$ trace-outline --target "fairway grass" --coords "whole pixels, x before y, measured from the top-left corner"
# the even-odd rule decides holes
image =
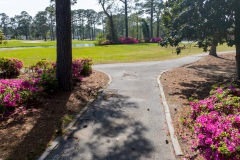
[[[88,58],[88,57],[93,59],[94,64],[115,63],[128,63],[133,62],[154,61],[158,61],[172,59],[180,58],[181,57],[203,53],[203,49],[199,49],[198,47],[193,47],[186,49],[182,50],[182,52],[179,56],[175,52],[175,48],[165,48],[161,47],[156,44],[134,44],[130,45],[114,45],[104,46],[82,47],[73,47],[73,58]],[[23,61],[25,66],[29,66],[40,60],[45,58],[48,60],[56,61],[56,48],[30,48],[32,49],[4,50],[0,50],[0,57],[6,57],[17,58]],[[236,51],[235,47],[229,47],[226,45],[221,45],[217,47],[217,52],[226,51]]]
[[[25,47],[42,46],[54,46],[56,45],[56,41],[52,41],[36,40],[35,41],[29,40],[9,40],[7,45],[0,45],[0,48],[6,48],[21,47]],[[76,40],[72,40],[72,44],[92,44],[98,41],[84,40],[85,41],[78,40],[80,41]],[[33,43],[34,42],[36,43]]]

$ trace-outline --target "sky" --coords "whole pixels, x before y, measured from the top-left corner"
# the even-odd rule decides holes
[[[33,18],[37,13],[39,11],[44,11],[47,6],[48,8],[50,0],[0,0],[0,13],[4,13],[10,17],[14,17],[16,15],[21,15],[19,14],[23,11],[27,11]],[[102,9],[101,6],[97,4],[97,0],[77,0],[78,3],[73,6],[72,5],[72,10],[79,9],[93,9],[98,12],[103,10]]]

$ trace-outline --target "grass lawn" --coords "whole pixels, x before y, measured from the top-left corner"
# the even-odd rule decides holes
[[[113,45],[105,46],[83,47],[73,47],[73,58],[83,58],[92,57],[94,64],[107,63],[126,63],[133,62],[152,61],[172,59],[183,57],[185,56],[198,54],[203,53],[203,50],[196,47],[192,47],[188,49],[183,50],[181,54],[177,55],[174,48],[165,48],[161,47],[156,44],[134,44],[132,45]],[[10,57],[17,58],[24,61],[25,66],[28,66],[44,58],[54,61],[56,60],[56,48],[32,48],[30,49],[8,50],[0,50],[0,57]],[[229,47],[226,45],[222,45],[216,48],[218,52],[223,51],[236,51],[235,47]]]
[[[7,45],[0,45],[0,48],[6,48],[19,47],[23,47],[40,46],[54,46],[56,45],[56,41],[51,41],[37,40],[31,41],[33,40],[23,40],[25,41],[19,40],[9,40]],[[82,41],[81,40],[77,41],[79,40],[74,40],[73,39],[72,44],[92,44],[97,41],[86,40]]]

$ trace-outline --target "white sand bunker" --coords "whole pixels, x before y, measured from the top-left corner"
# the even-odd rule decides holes
[[[44,42],[36,41],[20,41],[23,43],[42,43]]]

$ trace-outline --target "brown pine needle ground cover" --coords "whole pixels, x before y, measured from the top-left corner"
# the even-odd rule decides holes
[[[75,82],[74,90],[70,92],[64,92],[59,90],[54,93],[47,96],[42,104],[31,109],[28,109],[26,114],[9,119],[5,121],[0,121],[0,159],[17,160],[33,159],[42,154],[55,138],[64,133],[64,129],[71,121],[85,106],[89,100],[97,96],[97,91],[101,88],[105,87],[109,80],[108,76],[101,72],[97,71],[93,71],[93,73],[89,76],[84,78],[82,82]]]
[[[165,73],[161,76],[161,82],[163,86],[166,97],[170,110],[176,134],[183,152],[184,152],[184,156],[179,159],[194,159],[196,160],[205,158],[201,157],[198,151],[194,152],[191,151],[191,138],[192,136],[189,127],[185,126],[180,120],[181,118],[185,118],[190,111],[190,107],[188,103],[190,97],[201,100],[209,96],[210,91],[213,84],[220,83],[233,82],[235,77],[236,69],[236,64],[235,59],[236,53],[230,53],[226,54],[221,54],[216,57],[211,56],[207,56],[203,58],[197,62],[169,71]],[[233,83],[240,84],[235,82]]]

